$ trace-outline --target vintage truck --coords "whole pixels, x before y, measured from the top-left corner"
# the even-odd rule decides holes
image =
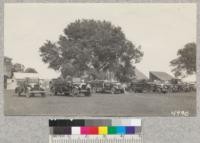
[[[39,95],[43,97],[46,97],[44,96],[48,93],[41,87],[40,82],[39,78],[37,81],[31,81],[27,79],[25,80],[20,82],[16,88],[15,89],[15,93],[19,96],[24,96],[29,97]]]

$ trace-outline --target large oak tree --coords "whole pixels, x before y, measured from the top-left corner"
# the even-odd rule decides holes
[[[64,30],[64,34],[60,36],[57,42],[46,41],[40,48],[40,55],[43,61],[49,65],[49,68],[60,71],[63,77],[72,76],[81,76],[86,73],[92,75],[95,79],[99,72],[105,71],[109,71],[114,73],[118,80],[123,81],[127,81],[132,73],[134,75],[133,64],[140,62],[143,55],[141,51],[140,47],[136,47],[132,42],[126,39],[125,35],[120,27],[112,25],[110,22],[106,21],[92,20],[84,19],[82,20],[77,20],[69,24]]]

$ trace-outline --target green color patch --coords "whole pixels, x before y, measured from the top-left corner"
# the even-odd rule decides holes
[[[109,126],[111,127],[108,127],[108,134],[116,134],[117,132],[117,128],[113,126]]]

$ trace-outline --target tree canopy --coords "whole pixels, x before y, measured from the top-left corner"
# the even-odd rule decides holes
[[[12,74],[13,72],[17,72],[30,73],[37,73],[36,69],[30,67],[26,68],[25,67],[23,64],[20,63],[16,63],[12,65]]]
[[[12,72],[24,72],[25,66],[24,65],[19,63],[15,63],[12,67]]]
[[[178,50],[177,55],[178,57],[170,62],[171,66],[173,67],[172,71],[176,77],[186,77],[187,75],[191,75],[195,73],[196,73],[196,44],[194,43],[187,43],[184,47],[184,48]]]
[[[81,76],[85,74],[85,73],[90,74],[94,77],[101,71],[110,71],[114,73],[118,80],[122,81],[126,81],[129,76],[129,74],[133,74],[133,64],[140,62],[143,55],[140,47],[136,47],[131,41],[127,40],[121,28],[117,26],[112,25],[110,22],[106,21],[93,20],[87,19],[77,20],[69,24],[64,30],[64,34],[60,35],[60,36],[57,42],[47,41],[40,47],[40,51],[43,62],[48,63],[49,67],[55,70],[60,71],[63,77],[69,76]]]
[[[26,73],[37,73],[37,71],[33,68],[29,68],[31,67],[25,69],[27,70],[23,71]]]

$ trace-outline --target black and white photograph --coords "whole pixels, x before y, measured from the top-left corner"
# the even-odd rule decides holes
[[[195,3],[81,3],[6,3],[4,6],[4,74],[4,114],[10,116],[33,115],[85,116],[95,117],[109,117],[164,116],[181,117],[196,116],[196,47],[197,9]]]

